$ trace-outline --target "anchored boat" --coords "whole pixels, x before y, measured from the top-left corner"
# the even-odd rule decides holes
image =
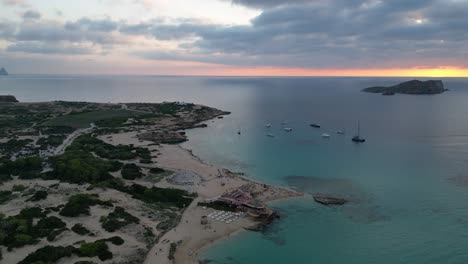
[[[358,131],[357,135],[352,138],[352,141],[356,143],[364,143],[366,140],[365,139],[360,137],[360,124],[358,121]]]

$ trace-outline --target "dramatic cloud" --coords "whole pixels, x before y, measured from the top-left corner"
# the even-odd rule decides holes
[[[47,12],[23,11],[19,21],[0,20],[0,37],[6,52],[16,53],[57,54],[61,55],[106,54],[110,56],[131,56],[138,59],[213,63],[243,67],[255,66],[303,68],[355,68],[437,66],[468,66],[468,1],[457,0],[250,0],[218,0],[225,4],[231,3],[251,11],[253,7],[257,15],[247,23],[235,24],[225,24],[198,17],[182,17],[146,16],[142,18],[120,19],[112,14],[81,16],[74,19],[45,17]],[[151,6],[151,1],[130,0],[132,4]]]
[[[468,28],[468,1],[405,1],[401,0],[391,1],[306,1],[277,1],[273,1],[281,6],[263,10],[262,14],[252,20],[251,25],[241,26],[229,26],[182,24],[175,26],[151,26],[142,31],[134,30],[140,34],[144,32],[158,39],[169,39],[189,36],[197,38],[195,42],[180,47],[200,52],[203,56],[187,53],[187,60],[195,59],[205,61],[213,60],[213,58],[203,58],[210,54],[217,54],[219,58],[226,59],[225,63],[258,64],[281,66],[310,67],[365,67],[380,65],[393,67],[416,62],[425,63],[433,63],[445,57],[448,62],[458,61],[458,65],[465,65],[464,59],[467,55]],[[160,51],[144,52],[148,58],[157,59],[166,57]],[[175,57],[182,60],[184,52],[181,53]],[[261,3],[264,1],[249,1],[249,3]],[[238,60],[239,55],[244,56],[245,60]],[[233,55],[236,60],[229,60]],[[414,61],[407,60],[414,57]]]

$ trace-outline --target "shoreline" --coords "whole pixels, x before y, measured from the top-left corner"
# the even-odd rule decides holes
[[[241,174],[232,172],[226,169],[210,164],[194,154],[191,150],[185,148],[178,144],[176,145],[162,145],[159,149],[161,155],[157,158],[159,166],[169,169],[183,170],[192,172],[204,177],[206,181],[194,186],[194,190],[199,196],[183,213],[180,221],[176,227],[166,232],[160,239],[149,251],[147,255],[144,263],[198,263],[200,254],[204,251],[218,243],[230,238],[243,231],[247,231],[248,228],[254,228],[263,223],[247,217],[243,218],[229,225],[223,223],[213,222],[209,224],[213,226],[208,230],[202,225],[197,222],[198,218],[202,217],[215,210],[208,208],[204,209],[196,204],[203,199],[211,199],[219,196],[227,191],[249,184],[260,188],[264,188],[264,192],[257,198],[261,201],[266,204],[276,201],[285,200],[304,196],[304,194],[288,188],[269,185],[249,179]],[[169,249],[170,243],[180,243],[175,252],[173,261],[169,259]],[[227,179],[222,187],[215,183]],[[184,237],[185,231],[190,231],[190,237]],[[209,178],[217,173],[220,173],[219,177]],[[161,183],[166,187],[166,183]]]

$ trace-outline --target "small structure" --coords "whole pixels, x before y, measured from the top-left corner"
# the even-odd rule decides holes
[[[232,205],[239,207],[244,207],[253,209],[258,210],[262,210],[266,207],[263,204],[255,200],[251,194],[251,193],[246,191],[241,188],[228,193],[223,194],[218,200],[219,201]]]

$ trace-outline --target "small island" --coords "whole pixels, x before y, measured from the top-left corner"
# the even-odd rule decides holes
[[[8,74],[8,73],[5,68],[1,68],[0,71],[0,76],[7,76]]]
[[[412,80],[410,81],[404,82],[396,85],[387,87],[379,86],[366,88],[362,90],[363,92],[374,93],[379,93],[383,95],[393,95],[397,93],[404,94],[420,95],[433,94],[439,94],[448,90],[444,88],[444,83],[440,80],[430,80],[426,81]]]

